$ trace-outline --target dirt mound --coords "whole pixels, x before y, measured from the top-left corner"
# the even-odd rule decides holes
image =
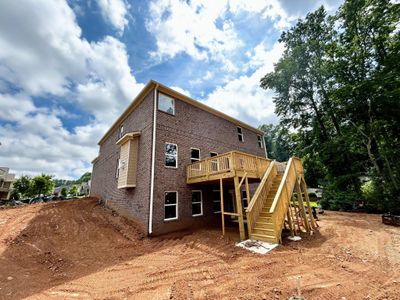
[[[150,239],[144,237],[134,224],[99,205],[94,198],[64,202],[33,205],[0,211],[0,299],[19,299],[23,298],[42,299],[90,299],[94,298],[165,299],[286,299],[295,292],[296,280],[300,275],[303,294],[309,299],[400,299],[400,229],[382,225],[378,216],[361,214],[327,213],[320,222],[321,230],[311,237],[305,237],[301,242],[287,242],[263,257],[233,246],[237,228],[232,229],[228,238],[222,238],[219,229],[180,233]]]

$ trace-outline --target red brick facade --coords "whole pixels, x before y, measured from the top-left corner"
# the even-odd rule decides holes
[[[237,124],[180,100],[175,99],[175,116],[157,110],[156,139],[155,172],[153,214],[153,234],[160,234],[213,222],[220,222],[220,214],[213,214],[212,190],[220,188],[218,186],[202,185],[191,186],[186,183],[186,167],[190,163],[191,147],[200,149],[200,159],[210,157],[210,152],[216,152],[220,154],[234,150],[237,150],[264,157],[264,149],[259,147],[257,138],[258,132],[242,127],[244,142],[239,141],[237,133]],[[124,132],[141,131],[139,146],[139,154],[137,184],[135,188],[118,190],[115,177],[116,163],[119,156],[119,146],[115,145],[118,134],[118,127],[111,133],[101,145],[99,157],[93,166],[92,195],[97,196],[106,201],[108,206],[112,207],[120,213],[141,223],[146,230],[148,225],[150,190],[153,102],[154,90],[150,90],[143,102],[123,121]],[[178,220],[164,221],[164,191],[178,191]],[[178,148],[178,165],[177,169],[165,167],[165,146],[166,142],[177,144]],[[201,190],[203,198],[203,215],[193,217],[191,200],[192,190]]]

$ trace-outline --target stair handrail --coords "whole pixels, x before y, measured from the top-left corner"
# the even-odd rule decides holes
[[[277,239],[280,238],[282,227],[289,204],[291,195],[292,195],[296,180],[297,180],[298,172],[295,165],[301,164],[301,160],[296,157],[291,157],[288,162],[285,171],[270,209],[269,213],[273,214],[272,215],[272,220],[274,228],[275,236]]]
[[[262,209],[262,205],[265,199],[262,196],[263,193],[266,197],[267,191],[264,193],[262,192],[266,189],[269,189],[268,183],[271,182],[270,177],[276,173],[276,166],[275,168],[276,161],[271,161],[261,180],[261,181],[256,190],[253,196],[250,201],[246,210],[248,229],[250,235],[252,231],[255,223],[256,217],[257,219]]]

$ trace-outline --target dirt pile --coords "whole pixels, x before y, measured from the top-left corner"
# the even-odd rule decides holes
[[[295,293],[297,277],[301,276],[302,292],[307,299],[400,299],[400,229],[381,224],[379,216],[328,212],[320,222],[320,232],[299,242],[287,242],[263,257],[233,246],[236,231],[227,238],[221,238],[219,228],[212,230],[201,230],[191,233],[180,233],[152,239],[144,238],[132,223],[103,208],[93,199],[65,202],[41,204],[0,211],[0,299],[40,298],[63,299],[75,298],[183,299],[286,299]]]

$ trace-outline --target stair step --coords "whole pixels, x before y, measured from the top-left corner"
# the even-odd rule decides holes
[[[274,236],[274,230],[272,229],[259,227],[255,227],[253,230],[254,233],[257,234],[263,234],[267,235]]]
[[[261,221],[258,220],[255,225],[255,227],[260,228],[268,228],[272,227],[273,229],[273,223],[270,221],[265,222]]]
[[[252,233],[250,237],[253,239],[257,240],[264,241],[271,243],[278,243],[277,239],[274,235],[270,235],[260,234]]]
[[[257,221],[258,222],[264,223],[268,223],[272,221],[272,218],[270,217],[259,217]]]
[[[264,211],[260,212],[259,218],[260,217],[271,217],[272,214],[268,212],[262,212]]]

